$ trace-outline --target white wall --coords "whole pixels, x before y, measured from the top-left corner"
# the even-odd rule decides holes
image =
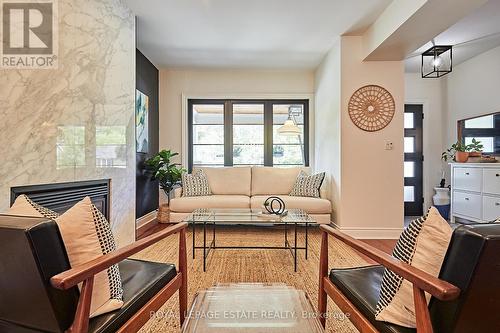
[[[340,229],[358,238],[397,238],[402,230],[404,210],[403,193],[403,126],[404,90],[404,63],[400,61],[363,61],[362,37],[341,37],[341,61],[342,65],[341,82],[342,91],[341,100],[341,125],[342,129],[341,136],[342,145],[341,152],[342,185],[341,194],[341,212],[338,224]],[[380,85],[389,91],[393,96],[396,107],[394,116],[390,124],[382,130],[375,132],[365,132],[355,126],[348,115],[348,102],[354,92],[361,87],[370,84]],[[385,142],[392,142],[394,150],[385,150]]]
[[[160,144],[160,149],[171,149],[182,154],[184,137],[183,139],[183,96],[197,98],[310,98],[310,161],[314,163],[314,72],[310,70],[208,70],[162,69],[160,73],[160,112],[159,116]],[[162,192],[160,200],[164,200]]]
[[[397,238],[403,227],[403,133],[404,81],[404,67],[402,61],[380,62],[363,62],[362,37],[344,37],[332,49],[322,63],[316,73],[316,157],[317,169],[325,170],[333,182],[329,194],[334,203],[335,223],[339,229],[357,238]],[[347,105],[354,91],[365,85],[374,84],[385,87],[392,95],[396,104],[396,111],[392,122],[385,128],[377,132],[366,132],[356,127],[352,122],[348,114]],[[385,150],[386,141],[394,143],[394,149],[389,151]]]
[[[333,209],[332,219],[337,220],[341,208],[340,201],[341,179],[340,157],[341,155],[341,143],[340,139],[341,133],[341,69],[340,42],[338,42],[329,52],[321,64],[316,71],[315,76],[315,149],[317,152],[315,160],[315,167],[318,172],[322,171],[326,172],[327,183],[326,194],[328,199],[332,201]]]
[[[447,105],[446,115],[447,127],[446,145],[448,146],[457,140],[457,121],[463,119],[496,112],[500,112],[500,46],[489,51],[479,55],[464,62],[453,68],[453,72],[447,75],[446,79]]]
[[[432,205],[432,196],[435,194],[433,189],[441,181],[442,172],[446,166],[441,160],[441,153],[444,151],[446,134],[445,109],[446,88],[445,79],[422,79],[420,73],[407,73],[405,76],[405,103],[410,104],[422,104],[425,117],[423,123],[423,155],[424,153],[423,175],[424,210]]]

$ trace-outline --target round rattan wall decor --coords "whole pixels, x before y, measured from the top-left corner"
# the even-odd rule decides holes
[[[349,101],[348,108],[349,115],[354,124],[362,130],[370,132],[378,131],[384,128],[392,121],[395,111],[395,103],[391,94],[383,87],[376,85],[367,85],[357,90],[351,97]]]

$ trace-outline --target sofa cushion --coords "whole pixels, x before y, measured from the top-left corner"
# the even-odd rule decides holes
[[[195,170],[202,169],[207,176],[212,194],[219,195],[243,195],[250,196],[251,176],[251,167],[230,167],[216,168],[204,167],[202,168],[195,168]]]
[[[285,195],[278,195],[285,203],[287,209],[301,209],[305,210],[309,214],[327,214],[331,213],[332,209],[331,202],[327,199],[307,197],[297,197]],[[270,195],[251,196],[251,208],[256,209],[260,209],[265,201]]]
[[[250,208],[250,197],[243,195],[212,195],[210,196],[186,197],[175,198],[170,201],[170,210],[174,212],[184,212],[189,213],[196,209],[201,208]]]
[[[299,167],[291,168],[263,167],[252,167],[252,196],[259,195],[288,195],[292,190],[298,175],[301,170],[305,170],[308,169]]]

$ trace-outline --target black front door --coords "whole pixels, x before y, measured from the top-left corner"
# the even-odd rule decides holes
[[[405,104],[404,123],[405,130],[404,137],[404,210],[405,216],[419,216],[423,215],[423,142],[422,136],[423,118],[423,106],[414,104]]]

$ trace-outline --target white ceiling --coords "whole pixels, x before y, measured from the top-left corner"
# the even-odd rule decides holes
[[[380,14],[392,0],[200,0],[124,0],[138,17],[138,48],[158,67],[273,68],[315,68],[338,37],[343,34],[357,34],[363,32]]]
[[[500,0],[489,0],[486,4],[481,7],[459,21],[434,39],[435,45],[453,45],[453,64],[456,65],[500,45]],[[421,62],[421,53],[433,46],[431,41],[414,52],[405,62],[406,72],[420,72]]]

